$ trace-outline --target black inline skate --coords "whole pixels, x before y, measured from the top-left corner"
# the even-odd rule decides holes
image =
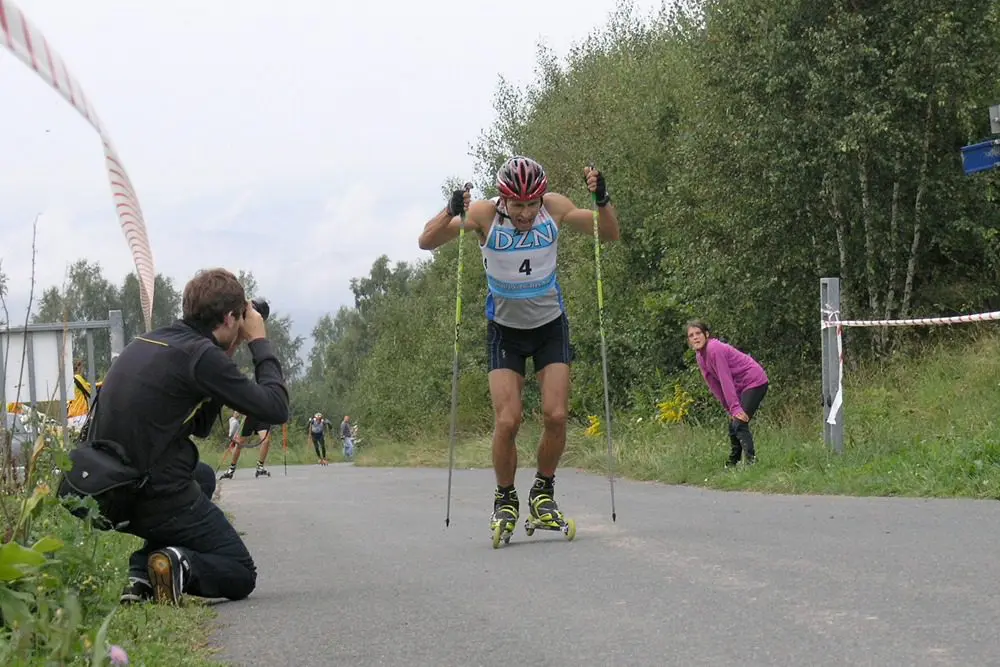
[[[516,491],[513,486],[506,489],[497,488],[495,492],[494,510],[491,517],[490,526],[493,537],[493,549],[499,548],[500,543],[508,544],[516,527],[516,523],[519,517],[519,501]]]
[[[576,528],[574,520],[565,518],[554,499],[554,477],[546,479],[537,474],[529,495],[529,515],[525,523],[525,530],[528,536],[532,535],[536,529],[545,530],[561,531],[569,541],[575,537]]]

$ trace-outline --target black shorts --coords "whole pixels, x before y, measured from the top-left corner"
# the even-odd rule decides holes
[[[569,339],[569,328],[567,316],[563,314],[553,321],[533,329],[517,329],[504,326],[489,319],[487,326],[487,341],[489,370],[502,369],[510,369],[524,377],[526,370],[526,361],[528,357],[532,358],[534,369],[536,373],[550,363],[571,363],[573,355]]]
[[[248,416],[247,416],[244,422],[240,435],[241,437],[246,438],[260,431],[270,431],[272,425],[266,424]]]
[[[310,431],[310,435],[314,442],[318,444],[325,444],[325,435],[323,431],[321,431],[318,433]]]

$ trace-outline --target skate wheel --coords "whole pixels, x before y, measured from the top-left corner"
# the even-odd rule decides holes
[[[495,549],[499,548],[500,543],[503,532],[503,525],[499,523],[493,528],[493,542],[492,540],[493,548]]]
[[[571,541],[575,538],[576,529],[575,520],[571,518],[566,520],[563,530],[567,540]]]
[[[525,531],[528,536],[532,536],[535,530],[535,528],[533,524],[529,521],[528,520],[525,524]]]

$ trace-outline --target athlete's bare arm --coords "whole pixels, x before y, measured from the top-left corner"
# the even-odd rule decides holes
[[[461,216],[451,216],[446,207],[427,222],[418,240],[420,248],[424,250],[432,250],[458,237],[462,224]],[[466,212],[465,231],[477,231],[481,237],[485,235],[495,215],[495,204],[489,200],[479,200],[472,202],[469,193],[466,193]]]
[[[550,192],[543,195],[544,205],[559,227],[565,225],[576,231],[589,234],[593,234],[593,210],[589,208],[583,209],[578,207],[567,197],[558,193]],[[616,211],[610,202],[603,206],[598,206],[598,233],[601,241],[615,241],[619,239],[620,231]],[[585,175],[587,179],[588,189],[592,192],[596,191],[598,171],[585,168]]]

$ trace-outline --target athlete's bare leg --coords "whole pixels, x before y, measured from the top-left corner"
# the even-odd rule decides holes
[[[511,369],[495,369],[488,374],[489,386],[495,414],[495,425],[492,442],[492,456],[497,485],[502,487],[513,486],[517,467],[517,455],[516,438],[522,419],[522,392],[525,378]]]
[[[247,440],[238,434],[233,440],[233,445],[234,449],[232,457],[231,464],[234,468],[237,464],[239,459],[244,445]]]
[[[261,448],[258,461],[261,465],[266,461],[271,441],[271,434],[270,430],[258,431],[258,436],[261,440]]]
[[[537,457],[538,472],[547,477],[553,477],[565,448],[570,384],[570,366],[564,363],[549,363],[538,374],[540,386],[543,417],[543,431],[539,445]]]

